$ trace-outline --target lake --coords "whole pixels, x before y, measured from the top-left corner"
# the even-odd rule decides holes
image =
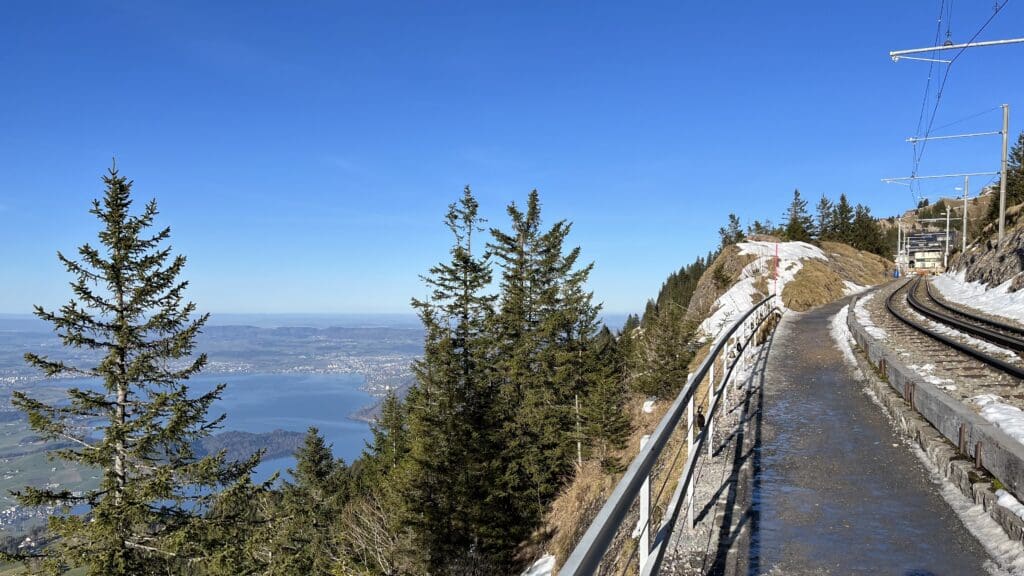
[[[335,457],[344,458],[348,464],[358,457],[371,434],[367,423],[350,419],[349,415],[360,408],[373,403],[376,399],[360,389],[365,377],[355,374],[315,374],[287,373],[283,374],[207,374],[196,376],[189,381],[193,394],[204,393],[220,382],[227,385],[221,399],[213,404],[207,416],[214,418],[223,413],[227,414],[222,429],[259,433],[279,429],[304,432],[312,425],[318,428],[328,444],[332,444]],[[294,466],[294,458],[280,458],[261,463],[255,474],[255,481],[265,480],[274,472]],[[97,380],[58,380],[39,384],[86,388],[100,387]],[[27,391],[31,394],[31,386],[26,386]]]

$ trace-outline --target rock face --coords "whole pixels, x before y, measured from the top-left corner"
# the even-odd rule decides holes
[[[992,288],[1011,280],[1010,292],[1024,289],[1024,226],[1017,226],[1007,232],[1005,241],[997,248],[991,240],[982,246],[971,246],[965,254],[956,259],[953,268],[958,271],[963,271],[966,282],[981,282]]]

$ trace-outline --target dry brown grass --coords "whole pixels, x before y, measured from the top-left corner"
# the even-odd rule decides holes
[[[566,559],[610,495],[622,474],[607,474],[596,461],[588,461],[578,470],[575,478],[563,490],[554,503],[539,537],[548,538],[547,551],[554,555],[558,566]],[[656,529],[665,513],[682,471],[687,456],[684,426],[678,427],[669,440],[651,476],[652,516],[651,520],[652,532]],[[645,398],[638,395],[630,399],[625,409],[633,416],[633,431],[626,448],[615,454],[626,467],[638,453],[641,437],[652,432],[668,410],[673,399],[661,400],[655,403],[652,413],[643,413],[642,406]],[[635,503],[631,514],[623,524],[609,553],[610,563],[606,568],[615,568],[614,573],[634,574],[636,570],[635,561],[635,541],[629,537],[637,521],[637,507]],[[696,398],[697,404],[706,403],[707,384],[706,380],[697,387]],[[696,369],[707,355],[709,346],[700,349],[691,364],[691,371]]]
[[[783,302],[788,308],[798,311],[805,311],[834,301],[844,296],[844,279],[863,286],[873,285],[886,281],[892,266],[891,262],[874,254],[858,250],[844,244],[829,242],[824,242],[821,247],[829,258],[828,262],[817,260],[805,260],[802,267],[793,280],[786,285],[782,293]]]
[[[806,260],[792,281],[786,284],[782,292],[782,299],[785,306],[796,311],[805,311],[838,299],[844,295],[844,287],[843,280],[838,273],[829,268],[826,263],[816,260]]]
[[[863,286],[872,286],[888,280],[888,275],[893,266],[892,262],[880,256],[853,248],[845,244],[830,242],[823,242],[820,246],[829,258],[829,264],[842,278]]]

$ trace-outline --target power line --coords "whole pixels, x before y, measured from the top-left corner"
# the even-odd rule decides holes
[[[964,52],[968,46],[965,46],[956,53],[947,66],[946,70],[936,94],[935,104],[924,137],[926,138],[931,135],[932,128],[941,100],[942,95],[951,70],[953,65]],[[1009,0],[1004,0],[993,12],[983,25],[979,28],[966,44],[971,44],[984,30],[1001,10],[1008,4]],[[916,159],[912,173],[916,174],[922,157],[927,146],[927,140],[924,140]]]
[[[941,126],[934,129],[934,131],[939,131],[967,121],[990,113],[994,111],[1000,110],[1001,106],[996,106],[987,110],[973,114],[969,116],[960,119]]]

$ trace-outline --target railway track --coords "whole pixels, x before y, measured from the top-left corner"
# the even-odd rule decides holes
[[[930,291],[930,287],[920,276],[904,283],[893,291],[884,302],[889,313],[907,327],[972,359],[1013,378],[1024,381],[1024,331],[1014,326],[978,316],[940,301]],[[981,345],[976,340],[982,340],[1003,350]],[[930,326],[920,316],[937,323]],[[1016,359],[1010,356],[1016,352]],[[922,283],[926,288],[921,291]]]

